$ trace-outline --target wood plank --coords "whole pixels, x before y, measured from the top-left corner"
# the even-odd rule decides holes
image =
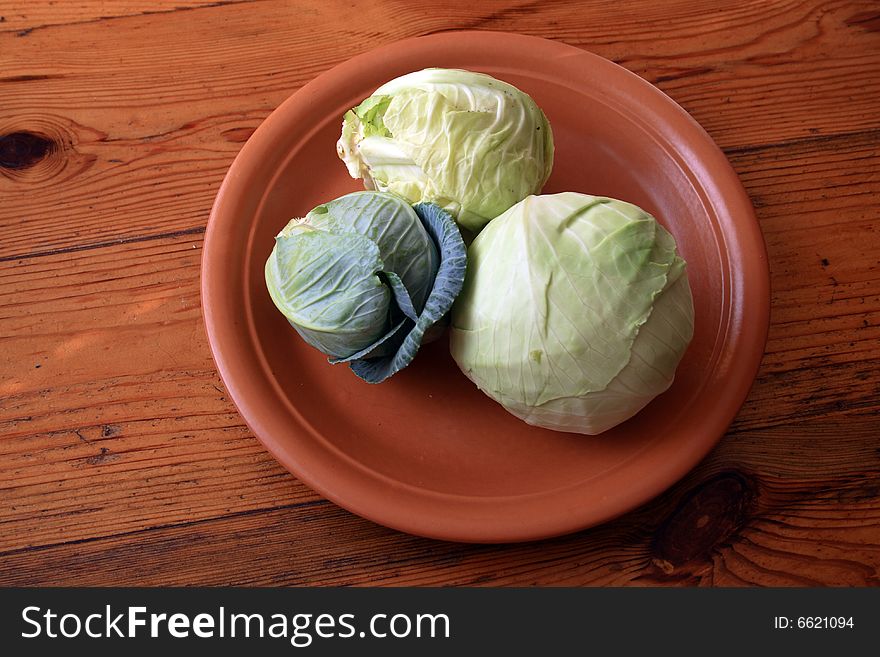
[[[816,139],[733,154],[732,161],[755,205],[767,246],[771,270],[771,325],[761,369],[748,399],[733,425],[734,430],[836,414],[876,414],[880,409],[880,237],[875,200],[880,194],[880,132],[827,141]]]
[[[171,12],[250,0],[95,0],[88,2],[71,2],[67,0],[28,0],[27,3],[0,2],[0,32],[7,31],[18,33],[23,37],[32,30],[53,25],[69,25],[134,15]]]
[[[252,437],[224,393],[210,356],[200,317],[198,281],[201,235],[186,235],[22,261],[0,273],[0,498],[0,550],[55,542],[211,517],[231,512],[318,499],[315,494],[286,473]]]
[[[12,31],[0,32],[0,136],[26,132],[45,138],[28,150],[34,161],[28,166],[0,168],[0,258],[203,227],[219,183],[241,144],[274,107],[310,79],[352,55],[398,39],[456,28],[507,30],[560,39],[615,60],[664,89],[702,123],[721,146],[734,151],[756,145],[831,134],[872,133],[880,128],[874,100],[880,92],[880,46],[872,1],[805,0],[729,2],[708,13],[701,3],[689,0],[661,4],[643,0],[609,12],[606,3],[453,2],[440,13],[424,2],[368,2],[341,31],[339,19],[351,11],[344,0],[310,0],[297,4],[255,2],[198,7],[189,11],[127,16],[70,26],[49,26],[20,36]],[[664,25],[664,39],[655,38],[658,24]]]
[[[694,0],[628,3],[611,11],[604,2],[449,2],[440,16],[433,5],[390,0],[364,5],[356,21],[340,21],[351,9],[343,0],[215,5],[145,16],[136,0],[56,5],[31,3],[0,25],[0,139],[14,132],[30,134],[0,167],[0,575],[1,584],[403,584],[878,585],[880,562],[880,341],[880,241],[875,200],[880,189],[879,39],[876,2],[835,0],[718,2],[711,13]],[[248,432],[222,390],[208,352],[199,312],[198,265],[205,219],[222,176],[241,144],[274,106],[312,77],[355,53],[401,38],[454,27],[511,30],[560,39],[609,57],[657,84],[693,114],[725,149],[757,207],[773,270],[773,316],[767,351],[751,395],[725,438],[705,462],[667,494],[609,525],[534,546],[465,546],[422,540],[376,526],[331,505],[282,470]]]
[[[432,541],[392,532],[323,502],[245,513],[200,523],[8,553],[0,557],[0,582],[10,585],[172,585],[196,582],[215,585],[421,585],[441,583],[453,585],[880,585],[880,454],[876,447],[876,420],[849,422],[843,434],[838,422],[812,423],[754,431],[727,439],[698,470],[659,499],[612,523],[567,537],[531,544],[496,546],[473,546]]]
[[[202,234],[196,233],[7,262],[0,272],[0,486],[0,552],[203,520],[320,499],[279,467],[249,433],[225,395],[211,361],[199,313],[198,278]],[[876,255],[880,250],[874,215],[860,203],[880,191],[880,158],[868,136],[836,140],[831,154],[818,139],[739,153],[734,162],[758,208],[773,264],[773,322],[765,358],[753,391],[733,426],[730,441],[769,427],[796,424],[808,417],[827,422],[877,418],[880,407],[880,300]],[[851,453],[843,442],[839,456],[852,468],[863,459],[861,448]],[[756,450],[754,469],[766,471]],[[801,449],[786,441],[784,448]]]

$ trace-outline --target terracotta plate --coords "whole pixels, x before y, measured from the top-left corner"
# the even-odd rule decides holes
[[[278,460],[305,483],[341,506],[384,525],[424,536],[475,542],[519,541],[557,535],[600,523],[642,504],[671,485],[695,465],[721,437],[747,394],[763,351],[768,324],[769,288],[765,247],[749,200],[723,154],[686,112],[650,84],[605,59],[557,42],[504,33],[458,32],[403,41],[351,59],[313,80],[280,106],[253,135],[234,162],[218,194],[207,229],[202,268],[202,297],[208,337],[222,379],[247,424]],[[548,114],[557,144],[554,171],[544,192],[571,190],[620,198],[646,208],[672,231],[689,266],[696,308],[696,335],[677,373],[676,383],[632,420],[595,438],[528,427],[482,394],[457,370],[445,339],[423,348],[413,365],[383,384],[371,387],[304,344],[273,306],[264,285],[263,268],[278,230],[319,203],[360,188],[334,153],[343,113],[392,77],[430,66],[465,68],[488,73],[527,91]]]

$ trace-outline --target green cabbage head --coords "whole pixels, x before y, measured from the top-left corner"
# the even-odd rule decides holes
[[[429,202],[439,205],[455,217],[460,225],[476,233],[488,222],[530,194],[538,194],[551,173],[554,149],[551,128],[544,114],[529,96],[511,85],[484,74],[461,70],[430,68],[402,76],[383,85],[359,105],[345,114],[337,151],[353,178],[362,178],[366,188],[397,193],[412,203]]]
[[[468,250],[469,274],[452,310],[451,353],[463,372],[484,392],[527,423],[551,429],[597,435],[631,417],[671,385],[678,364],[693,335],[694,309],[684,260],[677,255],[674,239],[653,217],[636,206],[617,200],[569,192],[560,194],[528,197],[488,224]]]
[[[406,200],[389,193],[367,191],[349,194],[315,207],[303,218],[294,219],[276,236],[275,245],[265,265],[265,282],[273,303],[308,344],[328,355],[332,363],[347,362],[356,375],[370,383],[380,383],[411,363],[422,342],[431,339],[431,330],[447,314],[465,279],[466,257],[465,246],[453,218],[436,205],[422,204],[412,207]]]

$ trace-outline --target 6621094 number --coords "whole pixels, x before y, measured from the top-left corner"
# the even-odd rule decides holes
[[[807,617],[797,617],[797,627],[800,629],[826,629],[849,628],[853,628],[853,617],[835,617],[807,616]]]

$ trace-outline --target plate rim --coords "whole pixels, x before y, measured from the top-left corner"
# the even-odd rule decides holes
[[[364,52],[323,72],[291,95],[262,122],[235,158],[220,187],[210,213],[202,251],[200,290],[204,323],[213,360],[230,397],[249,429],[281,465],[320,495],[351,512],[388,527],[429,538],[480,543],[497,543],[536,540],[565,534],[603,523],[630,511],[659,495],[691,471],[718,443],[745,400],[760,366],[769,329],[770,283],[766,245],[751,202],[732,166],[706,131],[669,96],[633,72],[589,51],[562,42],[514,33],[476,30],[456,30],[401,40]],[[222,318],[222,274],[215,265],[217,256],[231,250],[223,241],[221,216],[229,216],[229,192],[247,173],[246,166],[281,126],[281,113],[375,58],[387,58],[447,47],[454,41],[476,43],[495,41],[500,53],[514,42],[559,58],[575,58],[611,69],[624,86],[655,96],[662,108],[677,115],[685,125],[693,138],[683,142],[699,147],[701,161],[710,161],[711,176],[699,179],[701,191],[707,182],[713,183],[712,200],[725,199],[725,206],[737,208],[734,234],[741,242],[748,242],[756,257],[754,266],[743,272],[732,271],[742,296],[750,296],[749,321],[727,322],[724,344],[726,348],[732,328],[738,328],[736,339],[746,350],[734,365],[737,383],[722,398],[724,409],[706,429],[713,436],[691,446],[678,460],[664,462],[655,477],[643,479],[617,496],[599,512],[569,510],[536,517],[525,527],[515,522],[503,527],[485,522],[502,502],[517,504],[554,495],[560,488],[523,496],[462,496],[421,489],[429,499],[466,500],[473,516],[465,519],[458,513],[433,514],[429,523],[419,516],[420,505],[408,496],[390,512],[385,508],[395,487],[391,481],[387,491],[360,490],[354,495],[351,479],[340,491],[310,459],[315,454],[292,457],[283,441],[254,408],[265,406],[236,381],[243,366],[222,327],[230,317]],[[318,434],[297,411],[302,431]],[[353,466],[364,466],[337,449]],[[640,458],[655,445],[633,455]],[[582,488],[574,484],[565,490]],[[253,327],[248,331],[253,341]]]

